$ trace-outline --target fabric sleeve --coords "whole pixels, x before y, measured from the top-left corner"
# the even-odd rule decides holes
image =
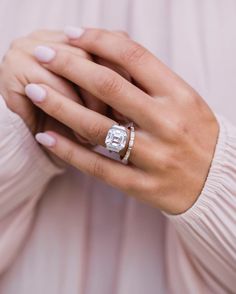
[[[26,238],[33,220],[36,204],[50,180],[55,176],[63,172],[63,170],[54,165],[47,156],[46,154],[39,146],[20,117],[8,109],[2,96],[0,96],[0,276],[13,261],[23,244]]]
[[[201,282],[208,290],[209,291],[200,293],[235,293],[236,289],[236,127],[231,124],[224,118],[217,117],[220,126],[220,130],[217,144],[214,156],[208,176],[201,194],[198,199],[190,209],[184,213],[179,215],[167,215],[171,225],[176,229],[176,233],[179,240],[178,246],[182,247],[181,250],[185,252],[185,257],[189,260],[190,267],[192,271],[191,275],[195,274]]]

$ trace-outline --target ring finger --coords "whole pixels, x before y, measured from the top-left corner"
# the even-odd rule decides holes
[[[35,104],[45,112],[59,121],[66,125],[73,130],[83,137],[89,140],[89,142],[100,145],[105,146],[105,139],[108,131],[114,124],[118,124],[115,121],[85,107],[80,105],[64,96],[53,89],[45,85],[32,84],[28,84],[25,89],[26,94],[33,102]],[[142,154],[139,154],[139,150],[143,149],[137,146],[142,144],[142,138],[136,135],[136,141],[133,149],[131,153],[130,160],[134,165],[141,167],[145,161]]]

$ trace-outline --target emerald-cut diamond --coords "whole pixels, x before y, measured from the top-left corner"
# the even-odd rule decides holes
[[[125,148],[127,142],[127,138],[128,136],[126,128],[122,126],[116,125],[115,125],[111,127],[108,132],[105,140],[106,148],[111,151],[117,152],[118,153]]]

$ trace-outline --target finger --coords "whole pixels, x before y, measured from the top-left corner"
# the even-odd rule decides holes
[[[98,99],[93,95],[87,91],[86,91],[83,89],[79,89],[79,91],[80,95],[83,100],[85,106],[91,110],[95,111],[101,114],[107,114],[107,112],[108,106],[100,100]]]
[[[70,33],[66,32],[69,39],[69,43],[75,46],[83,49],[90,53],[122,66],[150,95],[159,95],[164,96],[171,93],[174,93],[181,81],[173,72],[144,47],[132,40],[127,38],[122,38],[116,34],[105,30],[95,29],[86,29],[83,33],[82,29],[78,29],[77,39],[75,32],[71,39]]]
[[[20,38],[12,42],[12,47],[17,48],[26,52],[31,55],[35,47],[40,44],[44,41],[47,46],[51,46],[57,42],[61,49],[67,50],[72,53],[79,56],[83,57],[89,60],[93,60],[92,56],[83,50],[79,48],[73,47],[67,43],[67,39],[65,35],[62,31],[38,30],[30,34],[26,37]],[[80,95],[83,100],[84,104],[90,109],[94,110],[101,113],[105,113],[107,108],[105,104],[94,96],[82,89],[80,89]],[[123,33],[118,33],[121,34]]]
[[[17,49],[32,56],[32,52],[35,50],[33,49],[41,44],[42,44],[42,40],[38,39],[30,39],[26,37],[24,38],[20,38],[13,41],[11,45],[11,50],[15,50]],[[90,54],[83,50],[72,46],[67,43],[60,43],[55,41],[49,40],[45,37],[43,41],[45,45],[49,47],[55,45],[55,43],[59,49],[60,47],[60,50],[67,50],[71,53],[78,56],[85,58],[89,60],[93,60]]]
[[[98,56],[94,56],[93,58],[96,62],[97,63],[105,66],[115,71],[121,75],[122,76],[129,81],[131,81],[131,78],[127,71],[123,68],[115,63],[112,63],[112,62],[105,59],[101,58]],[[114,30],[113,33],[119,37],[125,39],[129,39],[129,36],[127,32],[122,31],[118,30]],[[67,43],[67,38],[66,38],[66,42],[64,43]],[[69,27],[69,31],[70,29],[72,27]],[[64,34],[64,37],[67,37],[65,36]],[[73,31],[73,28],[72,29]]]
[[[1,87],[2,91],[6,92],[6,96],[8,107],[22,118],[33,133],[35,132],[36,121],[38,114],[37,110],[31,102],[25,96],[25,92],[24,88],[29,82],[38,83],[46,83],[50,86],[56,89],[61,93],[75,100],[79,103],[81,103],[81,101],[71,85],[62,78],[55,75],[38,64],[35,59],[22,52],[18,50],[12,50],[4,59],[1,65],[4,71],[4,82]],[[14,76],[10,70],[10,69],[14,68]],[[21,71],[23,67],[25,70]]]
[[[128,33],[124,31],[118,30],[114,30],[113,33],[118,35],[119,36],[123,38],[129,39],[130,38]]]
[[[108,68],[116,72],[121,75],[125,80],[126,78],[126,80],[131,82],[132,79],[131,78],[128,72],[121,67],[104,59],[98,57],[94,57],[95,62]]]
[[[105,146],[105,141],[106,135],[108,131],[116,122],[98,113],[88,109],[85,107],[77,104],[73,101],[62,95],[53,89],[47,86],[43,85],[30,84],[26,86],[26,93],[29,98],[41,109],[49,115],[67,126],[83,137],[89,140],[89,142]]]
[[[64,31],[58,30],[40,29],[35,31],[34,31],[27,35],[28,37],[43,41],[51,41],[60,43],[67,42],[67,38],[65,35]],[[129,38],[129,34],[125,31],[119,30],[114,30],[113,32],[119,36],[123,37],[124,38]]]
[[[107,183],[128,193],[132,194],[136,190],[138,185],[142,182],[145,182],[144,179],[143,173],[140,172],[132,167],[123,165],[118,162],[111,159],[107,158],[88,149],[73,142],[62,136],[53,132],[46,132],[46,137],[43,133],[36,135],[37,141],[42,144],[47,148],[54,154],[63,160],[85,173],[100,179]]]
[[[45,85],[39,85],[31,84],[26,86],[26,94],[39,108],[49,115],[65,125],[93,144],[98,144],[105,147],[105,141],[108,131],[113,125],[117,124],[115,121],[78,104]],[[144,136],[139,134],[137,129],[136,134],[135,145],[132,150],[130,157],[130,162],[139,167],[145,167],[147,164],[144,159],[145,155],[143,152],[143,148],[141,146],[148,140],[143,140]],[[126,150],[123,150],[119,153],[124,156]]]
[[[125,79],[130,82],[132,81],[130,76],[127,71],[124,70],[124,69],[117,65],[103,59],[98,57],[95,57],[94,59],[96,63],[104,66],[118,73]],[[119,112],[114,109],[112,109],[112,115],[120,121],[118,122],[128,122],[128,119],[123,115]]]
[[[83,104],[81,99],[73,88],[73,86],[64,79],[56,75],[44,68],[39,65],[35,60],[35,59],[22,52],[14,51],[11,56],[10,61],[5,65],[11,67],[14,66],[15,71],[15,75],[20,83],[15,90],[18,94],[25,95],[25,86],[29,83],[39,83],[46,84],[56,90],[62,94],[79,103]],[[23,74],[22,70],[23,67],[28,69]],[[23,99],[28,103],[29,103],[28,99]],[[19,64],[16,68],[15,64]]]
[[[93,59],[99,64],[105,66],[118,73],[124,78],[128,81],[132,82],[132,80],[129,74],[125,69],[120,66],[104,59],[97,56],[94,56]],[[113,109],[112,110],[112,114],[116,120],[117,119],[120,123],[128,123],[128,119],[119,112]],[[123,38],[129,38],[129,37],[128,33],[123,31],[117,30],[114,31],[114,33]]]
[[[63,31],[59,30],[58,30],[41,29],[34,31],[27,35],[26,37],[29,38],[44,41],[48,41],[60,43],[66,43],[66,39],[63,33]]]
[[[88,92],[83,89],[78,89],[81,99],[83,99],[83,104],[90,109],[98,112],[104,114],[106,113],[107,107],[103,102],[95,97],[95,96]],[[92,56],[83,50],[71,46],[65,43],[59,43],[57,47],[61,49],[59,50],[66,50],[71,53],[79,57],[81,57],[92,61],[93,60]],[[40,40],[39,40],[33,44],[31,42],[30,46],[27,46],[27,51],[31,53],[32,55],[33,50],[36,46],[40,44]],[[53,32],[50,34],[55,40],[57,37],[59,42],[60,38],[62,39],[62,33],[60,32],[53,33]],[[47,46],[53,46],[53,43],[45,37],[45,40],[47,40]]]
[[[54,49],[41,46],[36,48],[35,53],[36,58],[47,68],[57,74],[62,76],[78,85],[120,112],[137,123],[147,127],[149,126],[149,109],[153,107],[153,99],[142,91],[127,81],[118,74],[111,70],[103,66],[94,63],[88,60],[81,58],[62,50],[56,50],[54,45]]]

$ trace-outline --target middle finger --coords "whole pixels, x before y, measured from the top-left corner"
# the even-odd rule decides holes
[[[141,90],[133,85],[118,74],[111,70],[103,66],[94,63],[88,60],[80,58],[63,50],[57,50],[57,52],[51,48],[41,46],[36,48],[35,53],[36,58],[47,68],[53,72],[75,83],[118,111],[126,116],[140,126],[149,129],[150,127],[150,110],[152,113],[153,105],[153,99]]]

